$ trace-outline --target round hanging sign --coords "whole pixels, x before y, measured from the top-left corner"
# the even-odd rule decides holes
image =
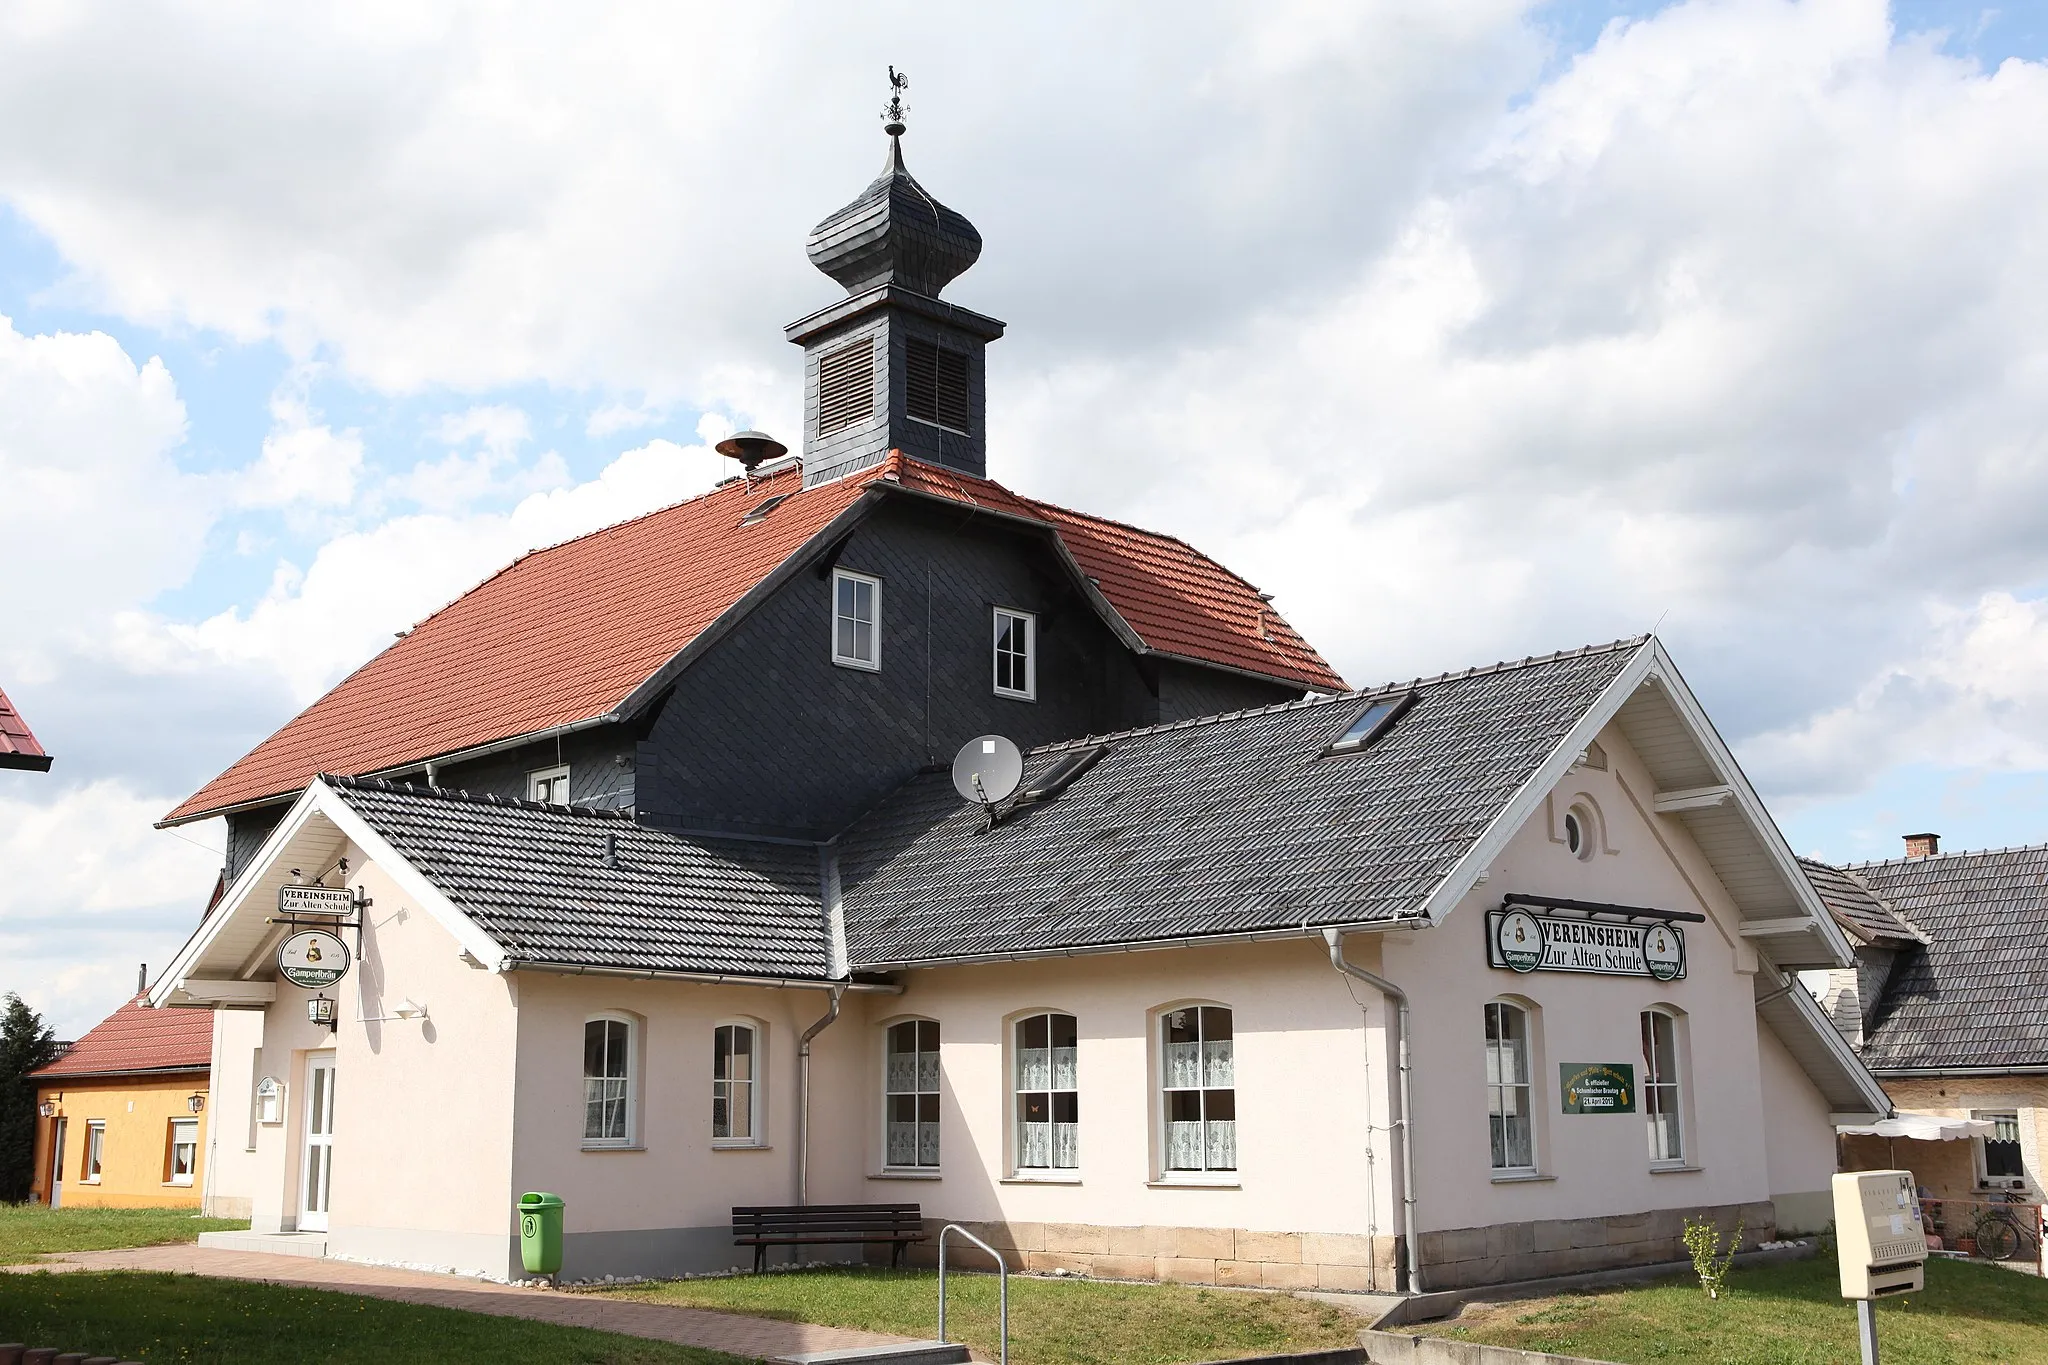
[[[1496,928],[1496,949],[1503,964],[1519,973],[1533,972],[1542,965],[1545,952],[1545,938],[1542,925],[1536,916],[1524,910],[1517,909],[1500,916]]]
[[[280,974],[292,984],[305,988],[318,988],[330,985],[346,974],[351,960],[349,950],[339,937],[322,930],[306,930],[291,935],[280,946],[277,959]]]
[[[1645,929],[1643,940],[1643,957],[1648,974],[1658,981],[1671,981],[1683,973],[1685,962],[1683,938],[1681,932],[1669,925],[1657,925]]]

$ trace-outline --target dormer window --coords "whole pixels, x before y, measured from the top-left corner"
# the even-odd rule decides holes
[[[1024,700],[1035,700],[1035,617],[1030,613],[999,607],[993,611],[993,688],[997,695]]]
[[[963,433],[968,431],[970,419],[969,360],[965,353],[948,349],[921,338],[906,338],[905,365],[905,412],[911,417]]]
[[[570,769],[566,764],[555,767],[529,772],[527,776],[527,796],[529,800],[553,804],[566,805],[570,803]]]
[[[832,577],[833,603],[832,662],[836,665],[879,672],[879,611],[881,583],[877,578],[845,570],[835,570]]]

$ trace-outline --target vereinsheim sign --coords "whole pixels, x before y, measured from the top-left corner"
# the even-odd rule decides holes
[[[1489,965],[1518,972],[1555,971],[1650,977],[1662,982],[1682,978],[1686,973],[1684,931],[1672,923],[1623,923],[1541,914],[1518,906],[1487,912],[1487,938]]]

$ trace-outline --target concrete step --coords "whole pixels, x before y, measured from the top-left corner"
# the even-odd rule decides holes
[[[327,1254],[327,1234],[315,1232],[259,1233],[248,1231],[214,1231],[200,1234],[198,1244],[203,1247],[222,1250],[319,1258]]]
[[[960,1365],[973,1359],[969,1350],[964,1344],[923,1341],[795,1354],[773,1358],[768,1365],[838,1365],[857,1362],[879,1362],[888,1365]]]

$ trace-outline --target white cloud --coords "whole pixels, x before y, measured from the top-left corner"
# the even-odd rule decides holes
[[[235,501],[241,506],[255,508],[288,508],[302,506],[343,507],[352,501],[364,462],[364,446],[358,431],[337,432],[317,418],[308,399],[310,376],[303,369],[289,377],[271,397],[272,430],[264,437],[257,460],[236,479]]]

